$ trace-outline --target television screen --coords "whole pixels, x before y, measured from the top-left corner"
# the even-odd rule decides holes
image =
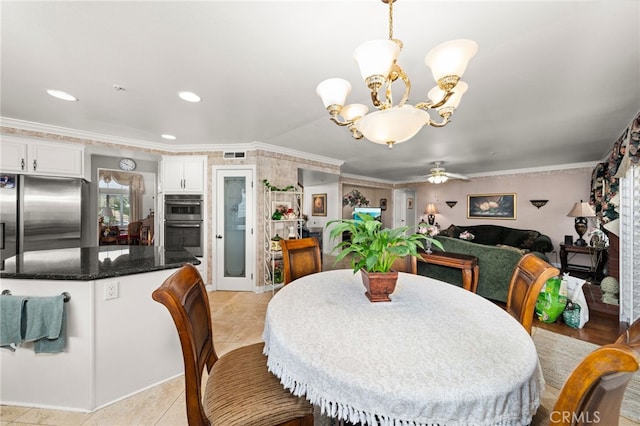
[[[381,219],[381,215],[382,211],[380,207],[355,207],[354,210],[353,214],[353,218],[356,220],[360,220],[357,214],[366,214],[371,216],[375,219],[380,221]]]

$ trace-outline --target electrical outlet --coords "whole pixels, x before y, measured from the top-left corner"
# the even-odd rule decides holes
[[[119,282],[117,281],[113,281],[105,283],[105,300],[115,299],[118,298]]]

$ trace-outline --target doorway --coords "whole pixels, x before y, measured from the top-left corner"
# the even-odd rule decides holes
[[[394,214],[393,227],[405,227],[403,226],[414,227],[416,224],[416,202],[415,204],[416,192],[413,190],[394,190]]]
[[[253,291],[255,286],[255,213],[255,196],[253,184],[254,168],[240,167],[228,168],[216,168],[215,172],[216,182],[216,190],[214,211],[216,212],[215,253],[216,289],[232,291]]]

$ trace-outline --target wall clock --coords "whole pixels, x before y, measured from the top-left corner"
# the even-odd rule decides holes
[[[120,160],[119,165],[120,169],[124,170],[125,171],[131,171],[135,170],[136,166],[136,164],[134,160],[129,158],[124,158]]]

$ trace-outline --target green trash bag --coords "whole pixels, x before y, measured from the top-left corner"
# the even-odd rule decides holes
[[[535,311],[536,315],[540,321],[547,323],[552,323],[556,321],[564,311],[567,304],[567,283],[559,277],[554,277],[547,280],[540,293],[538,296]]]

